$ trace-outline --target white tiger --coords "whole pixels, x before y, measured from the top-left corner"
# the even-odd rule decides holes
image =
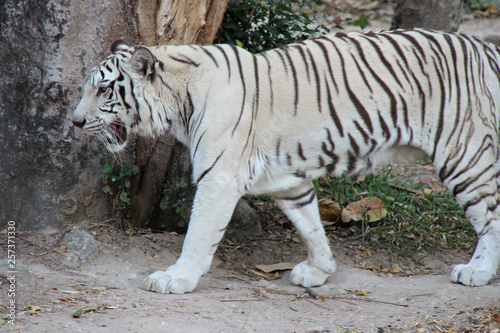
[[[202,275],[208,271],[215,251],[238,200],[244,194],[269,194],[295,225],[307,247],[308,258],[293,269],[290,280],[294,285],[321,286],[336,267],[318,212],[316,195],[311,180],[322,175],[341,176],[396,159],[403,148],[416,147],[430,155],[439,177],[464,209],[479,237],[476,251],[468,264],[456,266],[450,275],[452,281],[472,286],[486,285],[496,274],[500,259],[500,214],[498,189],[500,170],[498,133],[500,102],[500,49],[468,36],[422,30],[398,30],[378,33],[338,33],[254,55],[231,45],[130,47],[120,40],[113,45],[112,54],[93,70],[84,87],[82,100],[73,114],[73,123],[89,133],[97,135],[111,151],[119,151],[125,147],[131,132],[153,136],[169,131],[189,148],[197,191],[190,223],[180,258],[166,270],[153,273],[143,281],[147,289],[162,293],[183,293],[193,291]]]

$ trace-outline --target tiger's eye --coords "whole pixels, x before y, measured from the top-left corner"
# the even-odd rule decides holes
[[[110,86],[100,86],[98,89],[97,96],[99,96],[106,93],[108,91],[109,87]]]

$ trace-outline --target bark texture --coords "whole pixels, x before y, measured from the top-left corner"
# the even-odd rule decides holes
[[[122,1],[110,0],[93,1],[89,11],[89,1],[73,0],[5,0],[0,3],[0,118],[0,231],[11,220],[15,221],[19,230],[55,231],[64,224],[88,221],[99,222],[109,218],[112,211],[111,201],[102,191],[102,178],[99,157],[105,150],[96,140],[87,140],[81,131],[76,131],[69,120],[69,116],[81,97],[81,87],[88,72],[106,56],[113,40],[126,37],[130,43],[135,43],[136,30],[129,9]]]
[[[139,227],[147,226],[154,230],[168,230],[183,229],[188,223],[196,189],[191,183],[191,167],[188,149],[175,141],[168,133],[157,139],[138,138],[136,162],[139,172],[132,180],[130,211],[130,219]],[[132,12],[136,22],[142,44],[149,46],[167,44],[177,45],[186,44],[198,44],[205,45],[212,44],[223,18],[229,0],[131,0]],[[257,234],[261,231],[256,214],[247,206],[245,202],[241,201],[235,210],[232,221],[233,225],[244,226],[245,232]],[[243,229],[235,227],[234,230]],[[150,14],[156,12],[156,16]]]
[[[228,4],[229,0],[129,0],[138,29],[139,39],[144,45],[149,46],[168,44],[176,45],[189,44],[194,44],[207,45],[212,44],[221,23]]]
[[[394,17],[392,22],[391,29],[423,28],[439,30],[445,31],[456,32],[461,22],[461,17],[463,9],[464,0],[397,0]]]

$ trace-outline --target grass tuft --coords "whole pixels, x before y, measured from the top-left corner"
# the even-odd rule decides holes
[[[397,255],[409,257],[422,250],[433,252],[439,248],[464,251],[472,255],[476,244],[476,235],[472,227],[466,218],[463,211],[450,193],[445,190],[439,191],[431,191],[428,185],[420,183],[413,183],[396,179],[390,179],[390,171],[378,175],[356,176],[350,176],[338,179],[327,177],[323,177],[314,182],[319,198],[328,198],[338,202],[343,209],[349,203],[368,197],[376,197],[381,199],[388,212],[387,216],[379,221],[369,223],[365,230],[365,243],[376,248],[388,248]]]

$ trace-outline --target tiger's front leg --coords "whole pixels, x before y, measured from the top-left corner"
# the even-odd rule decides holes
[[[148,290],[160,293],[166,293],[181,294],[193,291],[201,278],[209,269],[212,262],[213,256],[222,237],[238,200],[241,196],[235,185],[228,182],[236,183],[234,179],[224,183],[220,178],[206,176],[204,180],[198,184],[187,234],[185,238],[181,255],[175,264],[169,267],[164,271],[158,271],[148,276],[144,281],[144,287]]]

